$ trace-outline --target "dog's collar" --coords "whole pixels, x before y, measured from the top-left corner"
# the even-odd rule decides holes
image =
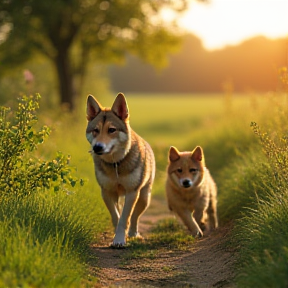
[[[113,165],[115,169],[117,180],[119,178],[118,169],[118,165],[119,167],[120,162],[114,162]]]
[[[115,168],[116,168],[120,165],[121,161],[117,162],[113,162],[112,164],[114,167]]]
[[[122,161],[123,160],[121,160],[117,162],[109,162],[102,159],[101,160],[105,165],[109,166],[113,166],[115,168],[119,166]]]
[[[103,159],[100,157],[99,156],[100,161],[107,165],[108,166],[113,166],[115,169],[115,166],[119,166],[122,161],[124,158],[119,160],[120,161],[115,162],[117,161],[114,161],[114,157],[112,155],[112,158],[113,162],[107,161]]]
[[[115,170],[117,179],[119,178],[118,168],[120,164],[122,161],[123,160],[121,160],[117,162],[108,162],[102,159],[100,160],[106,165],[111,167],[112,165]]]

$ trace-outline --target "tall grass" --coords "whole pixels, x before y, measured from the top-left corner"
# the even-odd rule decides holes
[[[220,199],[221,218],[225,221],[234,220],[236,224],[233,235],[233,240],[239,249],[238,268],[239,272],[236,278],[238,287],[288,287],[288,247],[287,243],[288,231],[288,196],[288,157],[287,134],[288,128],[286,99],[277,95],[270,104],[270,110],[264,114],[265,120],[260,124],[251,122],[251,130],[255,134],[258,144],[243,155],[229,167],[223,171],[223,177],[230,176],[227,180],[223,179],[221,186],[225,191]]]
[[[61,192],[56,194],[49,191],[28,197],[20,198],[12,196],[7,199],[2,199],[0,213],[0,226],[2,227],[0,241],[1,258],[0,263],[0,276],[5,275],[3,279],[4,287],[15,287],[27,284],[38,287],[79,287],[81,280],[86,277],[85,267],[84,263],[89,255],[89,246],[109,224],[108,217],[100,216],[106,214],[91,195],[80,188],[75,190],[75,194],[68,195]],[[10,286],[10,282],[16,285]]]
[[[264,173],[263,182],[266,187],[265,197],[261,197],[255,209],[248,213],[248,217],[242,218],[238,225],[239,236],[244,244],[240,256],[243,267],[243,275],[239,276],[239,284],[243,287],[255,287],[255,285],[263,287],[287,287],[288,283],[288,247],[287,243],[288,231],[288,159],[287,133],[288,129],[288,123],[286,117],[287,107],[283,106],[279,109],[278,116],[270,121],[280,127],[277,131],[273,130],[263,132],[256,123],[252,123],[253,130],[260,139],[262,147],[268,163],[268,168]],[[247,258],[247,251],[251,256]]]
[[[24,227],[20,224],[11,226],[10,221],[1,221],[0,230],[0,235],[1,239],[0,244],[1,257],[0,262],[0,273],[1,271],[0,284],[1,287],[79,287],[82,276],[83,270],[82,266],[75,256],[72,256],[68,248],[56,243],[52,237],[43,242],[39,242],[37,237],[29,231],[32,227]]]
[[[260,200],[257,206],[252,210],[246,212],[246,217],[241,218],[237,225],[237,238],[241,246],[240,255],[238,262],[241,268],[237,280],[239,287],[287,287],[288,283],[288,247],[287,243],[288,231],[288,191],[286,187],[286,190],[276,191],[267,190],[265,196],[266,200]]]

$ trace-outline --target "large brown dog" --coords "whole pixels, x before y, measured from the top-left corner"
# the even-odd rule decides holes
[[[208,170],[205,166],[204,156],[202,147],[198,146],[191,152],[179,152],[176,147],[171,147],[169,151],[169,162],[167,170],[166,192],[169,209],[175,212],[181,219],[193,236],[202,237],[203,235],[203,230],[208,230],[218,228],[217,211],[217,190],[216,185],[211,176]]]
[[[88,123],[86,131],[86,137],[91,145],[96,177],[101,189],[103,199],[111,215],[112,221],[115,228],[115,235],[112,246],[117,247],[125,247],[127,230],[129,226],[128,237],[140,237],[138,230],[138,224],[139,218],[148,206],[150,201],[151,190],[155,173],[155,161],[153,152],[149,144],[133,131],[129,124],[129,112],[125,97],[119,92],[111,108],[104,108],[92,95],[88,96],[87,103],[87,115]],[[125,201],[121,216],[120,213],[118,203],[120,196],[125,196]]]

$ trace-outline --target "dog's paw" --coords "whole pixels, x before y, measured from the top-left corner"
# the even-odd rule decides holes
[[[125,237],[125,233],[123,237],[123,235],[118,235],[116,234],[111,245],[111,247],[120,249],[125,248],[126,244]]]
[[[203,236],[203,232],[201,231],[197,231],[197,233],[193,235],[195,239],[201,239]]]
[[[114,243],[114,240],[113,243],[111,243],[110,247],[114,249],[125,249],[126,247],[126,243]]]
[[[131,233],[129,231],[128,236],[130,238],[132,238],[143,239],[143,238],[139,232]]]

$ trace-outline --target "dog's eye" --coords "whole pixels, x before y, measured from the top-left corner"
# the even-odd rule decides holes
[[[194,168],[190,168],[190,170],[188,170],[192,173],[194,173],[198,171],[198,169]]]
[[[98,128],[96,128],[92,131],[94,134],[98,134],[100,132]]]
[[[178,168],[177,171],[178,173],[182,173],[182,168]]]
[[[116,128],[108,128],[108,133],[111,134],[115,132],[116,130]]]

